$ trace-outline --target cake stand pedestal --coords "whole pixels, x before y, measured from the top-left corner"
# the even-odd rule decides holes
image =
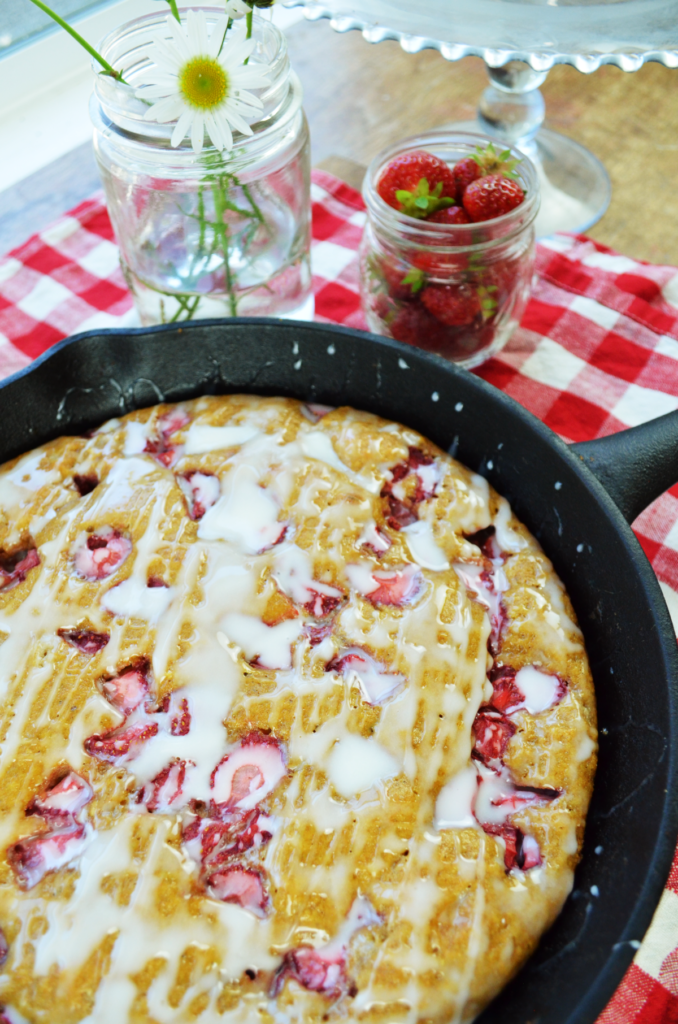
[[[410,0],[282,0],[283,6],[304,6],[307,19],[328,18],[335,31],[360,30],[369,43],[396,39],[407,53],[435,47],[450,62],[472,54],[484,59],[490,81],[481,98],[476,120],[445,125],[451,129],[482,132],[523,150],[537,166],[543,202],[535,225],[539,237],[558,231],[584,232],[600,219],[610,202],[610,181],[604,166],[591,152],[569,137],[542,128],[546,106],[539,88],[555,63],[567,63],[588,74],[604,64],[614,64],[626,72],[636,70],[649,60],[678,68],[678,42],[672,27],[675,22],[674,0],[459,0],[427,0],[425,5],[412,4]]]

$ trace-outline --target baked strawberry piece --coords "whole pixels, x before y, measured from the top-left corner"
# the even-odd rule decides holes
[[[132,542],[117,530],[109,526],[103,526],[96,531],[81,539],[76,545],[73,552],[73,563],[77,574],[83,578],[92,581],[104,579],[111,575],[127,558],[132,550]]]
[[[148,663],[144,662],[137,667],[130,668],[116,677],[102,682],[102,691],[107,700],[127,717],[148,697],[149,687],[147,676]]]
[[[84,628],[61,628],[57,630],[57,635],[68,644],[86,655],[92,656],[104,648],[110,640],[110,634],[105,632],[98,632]]]
[[[211,776],[212,801],[217,813],[225,811],[247,811],[253,809],[274,789],[287,773],[283,751],[275,738],[252,732],[243,739],[238,747],[220,761]]]
[[[60,780],[43,793],[33,798],[26,810],[26,815],[37,815],[42,817],[47,821],[60,824],[72,824],[78,814],[91,800],[94,792],[88,782],[72,770]]]
[[[168,814],[178,804],[182,795],[186,772],[186,761],[175,759],[159,772],[157,776],[144,786],[137,795],[137,804],[144,804],[149,812],[153,813]]]
[[[104,734],[95,734],[85,739],[83,745],[86,753],[100,760],[116,764],[121,764],[134,758],[140,751],[144,743],[157,734],[159,729],[157,722],[142,722],[130,726],[126,726],[117,730],[112,730]]]
[[[235,903],[259,917],[264,916],[269,900],[264,884],[263,872],[258,869],[235,866],[216,873],[208,879],[208,891],[218,899],[224,902]]]
[[[193,520],[200,520],[219,498],[221,491],[219,478],[212,474],[207,474],[197,471],[192,471],[184,475],[177,476],[177,482],[186,500],[189,516]]]
[[[40,557],[35,547],[29,547],[6,553],[0,552],[0,590],[12,589],[24,580],[30,570],[40,564]]]

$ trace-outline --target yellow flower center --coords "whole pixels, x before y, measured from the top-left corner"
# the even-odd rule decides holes
[[[194,57],[185,64],[181,70],[179,77],[179,88],[183,97],[191,106],[203,110],[209,110],[219,106],[228,95],[229,83],[227,73],[217,61],[209,57]]]

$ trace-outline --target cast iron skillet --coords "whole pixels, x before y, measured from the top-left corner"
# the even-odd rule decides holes
[[[488,1024],[592,1024],[616,988],[650,922],[670,866],[678,830],[678,656],[674,631],[654,574],[627,524],[656,496],[678,479],[678,412],[605,440],[567,447],[548,428],[503,393],[437,357],[385,339],[342,328],[260,319],[233,320],[146,329],[93,331],[62,342],[28,368],[0,385],[0,463],[59,435],[81,432],[115,415],[162,401],[175,401],[207,393],[244,392],[295,397],[368,410],[412,426],[489,479],[542,544],[569,591],[585,635],[596,686],[601,741],[599,767],[575,889],[557,921],[525,968],[478,1020]]]

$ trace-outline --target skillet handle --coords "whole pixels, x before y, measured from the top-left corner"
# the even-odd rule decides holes
[[[678,410],[656,418],[642,425],[596,440],[574,444],[572,448],[603,485],[630,524],[657,497],[678,481]]]

